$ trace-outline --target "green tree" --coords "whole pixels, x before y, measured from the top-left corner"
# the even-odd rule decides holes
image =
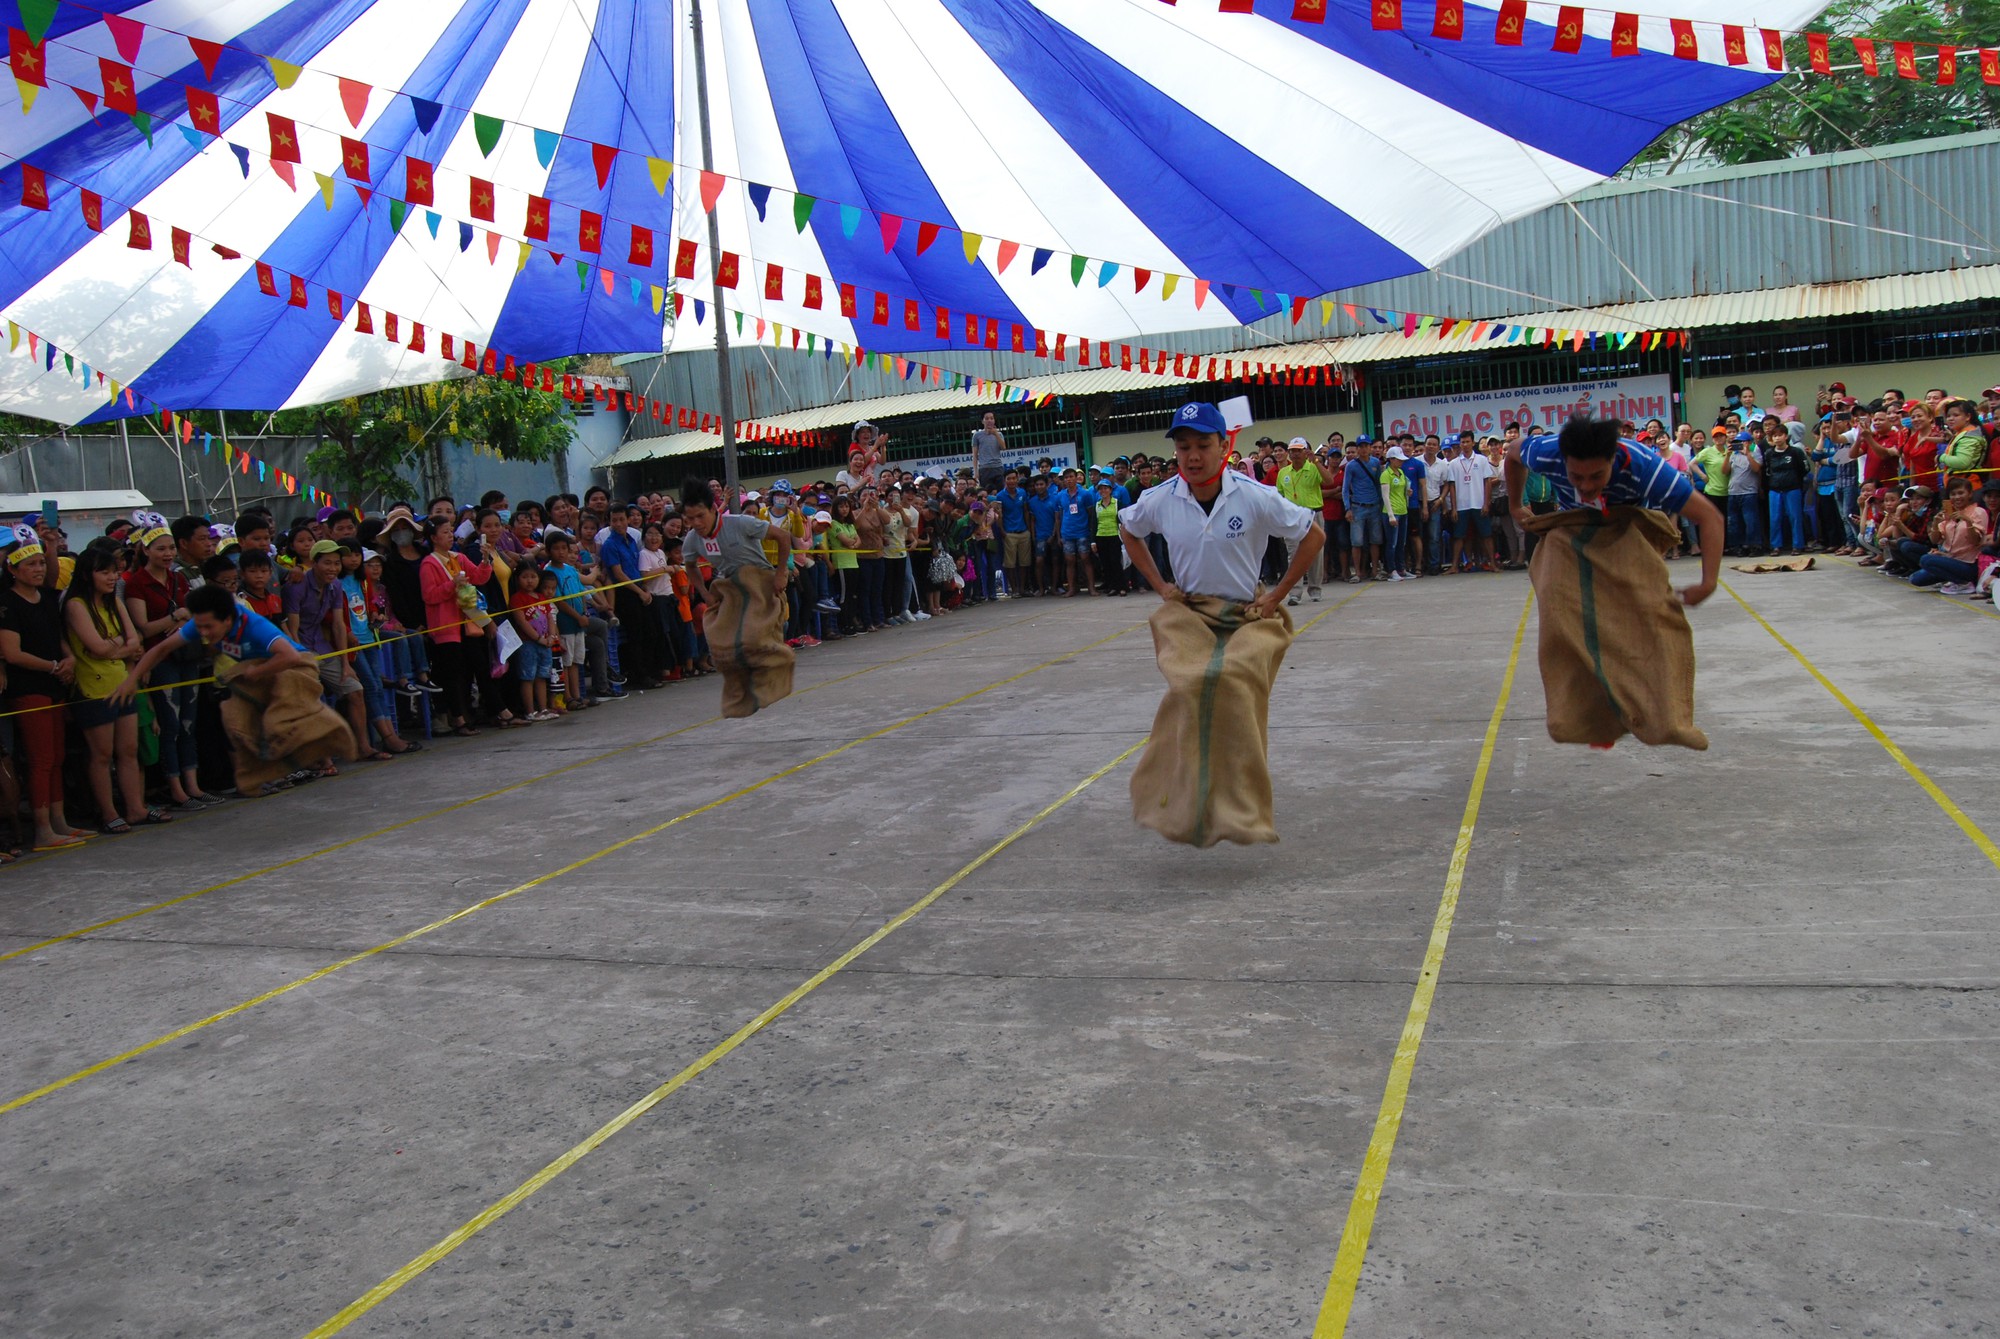
[[[385,391],[278,413],[273,420],[273,431],[303,435],[324,434],[326,441],[307,455],[307,466],[316,475],[341,484],[349,493],[362,498],[401,494],[413,480],[432,490],[441,483],[441,448],[451,440],[481,445],[507,460],[540,463],[552,460],[575,439],[574,423],[561,397],[490,377],[471,377]]]
[[[1763,89],[1673,127],[1641,155],[1640,161],[1679,164],[1691,159],[1732,165],[1898,143],[2000,127],[2000,88],[1983,83],[1973,47],[1992,45],[2000,29],[2000,0],[1936,0],[1888,5],[1838,0],[1808,30],[1836,35],[1830,52],[1836,67],[1856,64],[1852,36],[1873,37],[1877,43],[1882,75],[1872,79],[1855,69],[1830,77],[1810,73],[1808,46],[1802,36],[1786,41],[1787,65],[1794,71]],[[1894,76],[1891,42],[1916,43],[1920,79],[1910,80]],[[1936,53],[1941,44],[1960,50],[1955,84],[1938,86]]]

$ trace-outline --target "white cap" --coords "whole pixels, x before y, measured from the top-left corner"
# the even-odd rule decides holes
[[[821,510],[814,513],[811,519],[816,523],[832,524],[834,518],[830,512]]]
[[[742,496],[744,501],[756,501],[760,499],[762,495],[756,490],[747,490]]]
[[[1387,452],[1387,459],[1401,460],[1408,459],[1400,446],[1391,446]]]
[[[1296,448],[1300,449],[1311,450],[1311,445],[1308,440],[1301,436],[1295,436],[1289,443],[1289,448]]]

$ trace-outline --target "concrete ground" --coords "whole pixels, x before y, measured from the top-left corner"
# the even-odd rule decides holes
[[[710,723],[717,690],[693,684],[559,725],[481,739],[0,874],[0,1099],[0,1117],[0,1334],[27,1336],[517,1335],[1186,1336],[1311,1334],[1332,1274],[1528,590],[1504,574],[1368,589],[1302,634],[1282,675],[1271,724],[1282,845],[1193,853],[1130,824],[1125,760],[733,1047],[728,1039],[1141,739],[1157,697],[1141,599],[1017,602],[806,654],[797,697],[748,722]],[[1709,752],[1556,748],[1543,733],[1531,625],[1471,838],[1461,898],[1345,1332],[1362,1336],[1973,1335],[2000,1326],[1996,864],[2000,801],[1974,744],[1996,618],[1837,563],[1811,574],[1727,578],[1963,812],[1974,838],[1728,593],[1695,614]],[[43,941],[201,889],[201,895],[64,941]],[[383,952],[336,964],[500,894],[501,898]]]

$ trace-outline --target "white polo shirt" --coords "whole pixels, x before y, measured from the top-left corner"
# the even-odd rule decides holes
[[[1270,537],[1297,543],[1314,527],[1315,514],[1283,498],[1277,491],[1231,470],[1225,470],[1212,510],[1205,512],[1180,475],[1145,491],[1137,502],[1118,513],[1122,530],[1140,539],[1158,533],[1167,541],[1176,585],[1187,593],[1247,602],[1255,598],[1263,558]]]

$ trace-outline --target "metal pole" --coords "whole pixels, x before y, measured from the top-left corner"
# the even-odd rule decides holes
[[[228,480],[232,520],[240,511],[235,480],[237,472],[234,468],[230,468],[225,457],[225,472]],[[221,435],[225,443],[229,440],[225,414],[218,410],[218,421]]]
[[[710,211],[707,218],[712,282],[712,309],[714,313],[720,414],[722,421],[725,495],[732,504],[737,494],[739,479],[730,352],[719,280],[720,254],[719,220],[716,212]],[[704,39],[700,0],[689,0],[695,64],[702,170],[713,172],[713,163]]]
[[[128,488],[136,492],[136,480],[127,424],[124,419],[120,419],[118,424],[120,437],[128,473]]]

